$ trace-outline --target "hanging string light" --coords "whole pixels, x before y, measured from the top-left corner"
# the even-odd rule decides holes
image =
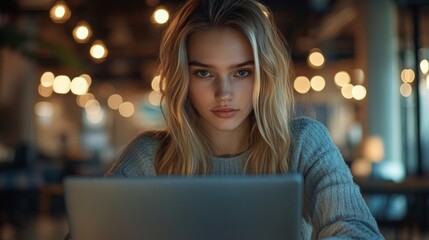
[[[415,72],[411,69],[403,69],[401,72],[401,79],[403,83],[401,84],[400,88],[400,92],[403,97],[409,97],[412,93],[412,88],[411,84],[415,79]]]
[[[58,23],[65,23],[71,16],[71,11],[70,9],[64,1],[57,1],[51,9],[50,12],[50,16],[53,22]]]
[[[325,59],[320,49],[316,48],[310,50],[310,54],[308,55],[307,62],[310,67],[317,69],[322,68],[325,62]]]
[[[108,54],[108,51],[104,43],[100,40],[96,40],[93,44],[90,49],[90,54],[94,59],[96,62],[100,62],[104,60]]]
[[[90,26],[89,25],[86,21],[80,21],[73,30],[73,36],[76,42],[80,43],[84,43],[88,42],[88,41],[92,35],[92,31]]]
[[[154,22],[158,24],[165,24],[169,19],[169,13],[166,9],[162,7],[158,7],[154,12],[152,17]]]

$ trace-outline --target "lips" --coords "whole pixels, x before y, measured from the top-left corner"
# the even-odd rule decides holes
[[[216,108],[212,110],[211,110],[217,117],[222,118],[230,118],[234,116],[239,110],[234,108],[224,107],[219,107],[221,108]]]

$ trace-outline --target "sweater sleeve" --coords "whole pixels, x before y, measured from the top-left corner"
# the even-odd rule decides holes
[[[295,123],[294,137],[295,143],[294,161],[296,170],[302,174],[304,178],[304,205],[303,216],[313,227],[312,239],[384,239],[379,231],[375,220],[369,210],[362,196],[358,187],[354,182],[350,171],[348,167],[345,163],[338,149],[332,141],[326,128],[320,123],[313,120],[304,118]]]

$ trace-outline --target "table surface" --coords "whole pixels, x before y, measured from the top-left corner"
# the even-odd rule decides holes
[[[395,194],[429,194],[429,176],[416,177],[412,176],[413,177],[407,177],[402,181],[398,182],[390,181],[386,181],[374,179],[366,178],[355,178],[354,180],[360,188],[362,193],[377,193],[390,194],[388,193]]]

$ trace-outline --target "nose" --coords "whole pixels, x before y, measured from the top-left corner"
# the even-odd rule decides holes
[[[233,84],[230,78],[228,77],[219,77],[218,82],[217,80],[216,99],[219,101],[229,101],[232,99],[233,89]]]

